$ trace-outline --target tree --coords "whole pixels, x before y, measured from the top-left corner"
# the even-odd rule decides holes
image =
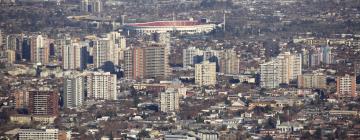
[[[141,130],[138,134],[138,137],[141,138],[146,138],[150,137],[149,132],[145,130]]]

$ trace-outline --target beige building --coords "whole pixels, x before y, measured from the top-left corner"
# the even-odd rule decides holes
[[[337,94],[338,96],[347,97],[355,97],[357,96],[356,87],[356,77],[348,74],[347,74],[343,76],[338,76],[336,81],[337,85]]]
[[[15,63],[16,59],[16,52],[13,50],[6,50],[7,60],[7,62],[11,64]]]
[[[205,61],[200,64],[196,64],[195,67],[195,84],[202,86],[215,85],[216,83],[216,63],[207,61]]]
[[[326,87],[326,75],[325,75],[322,73],[308,73],[310,74],[305,74],[298,76],[298,88],[310,88],[325,89]]]
[[[14,123],[21,124],[30,124],[31,122],[31,116],[29,115],[13,115],[11,116],[10,117],[10,121]]]
[[[171,89],[167,89],[165,92],[161,92],[160,97],[160,103],[161,111],[164,112],[177,112],[179,109],[179,95],[178,91],[172,88],[169,88]]]
[[[235,75],[239,74],[239,69],[240,59],[237,55],[236,51],[232,50],[226,50],[220,54],[220,59],[219,63],[220,67],[219,66],[220,73],[226,74]]]

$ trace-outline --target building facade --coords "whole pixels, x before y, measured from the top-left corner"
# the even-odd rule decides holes
[[[103,9],[101,8],[103,8],[103,4],[101,0],[82,0],[81,3],[80,8],[82,9],[79,9],[83,12],[97,14],[101,13]]]
[[[356,77],[348,74],[347,74],[343,76],[338,76],[336,81],[337,85],[337,95],[341,97],[356,97],[357,95],[356,88],[357,90],[356,83]]]
[[[125,51],[125,66],[124,70],[125,72],[125,76],[129,79],[133,79],[154,78],[166,78],[168,77],[170,73],[169,60],[169,49],[167,46],[158,44],[152,44],[145,47],[134,47],[129,49]]]
[[[191,48],[183,49],[183,67],[185,68],[189,66],[194,66],[194,64],[199,63],[202,61],[203,57],[203,51],[199,49],[194,47],[189,47]]]
[[[195,84],[196,84],[200,86],[206,86],[215,85],[216,83],[216,63],[207,61],[204,61],[200,64],[195,64]]]
[[[175,112],[179,111],[179,96],[178,92],[174,89],[170,88],[171,89],[167,89],[165,92],[161,92],[160,95],[160,107],[162,112]]]
[[[276,88],[281,84],[288,84],[295,79],[296,81],[298,76],[302,74],[302,63],[301,54],[291,54],[290,52],[286,52],[280,54],[274,59],[268,62],[264,63],[260,65],[260,73],[261,77],[260,81],[261,87],[266,88]]]
[[[87,97],[89,98],[103,100],[117,100],[117,78],[115,74],[111,74],[110,72],[92,72],[88,74],[87,75]]]
[[[85,99],[86,86],[85,79],[86,79],[85,77],[81,75],[71,74],[71,75],[66,77],[64,81],[64,107],[69,108],[75,108],[79,107],[84,104],[83,103]]]
[[[48,38],[41,35],[35,35],[30,38],[30,46],[31,54],[30,52],[31,58],[31,62],[34,63],[45,65],[49,63],[49,55],[50,51],[49,46],[50,45],[49,40]]]
[[[239,74],[240,70],[239,63],[240,65],[240,59],[237,55],[236,51],[232,50],[226,50],[220,54],[219,69],[220,73],[232,75],[236,75]]]
[[[321,89],[325,89],[326,87],[326,75],[325,75],[322,73],[310,73],[308,74],[299,75],[298,78],[298,88],[306,88],[313,89],[311,88]]]
[[[78,43],[72,43],[71,45],[67,45],[63,46],[63,54],[62,52],[63,58],[63,69],[66,70],[81,70],[85,69],[86,63],[86,47],[84,46],[82,46]]]
[[[18,91],[14,93],[15,101],[15,108],[27,108],[29,104],[29,93],[25,91]]]
[[[57,93],[52,91],[29,91],[29,110],[30,114],[35,115],[44,115],[57,116],[59,113],[59,105],[58,107],[59,98]]]
[[[58,140],[59,138],[59,130],[57,129],[20,129],[18,133],[18,139],[21,140]]]

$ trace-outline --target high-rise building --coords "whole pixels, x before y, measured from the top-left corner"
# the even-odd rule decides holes
[[[309,67],[310,65],[310,61],[309,63],[310,57],[309,59],[310,55],[309,57],[309,51],[307,49],[303,48],[302,51],[302,65],[305,67]]]
[[[160,95],[160,107],[162,112],[177,112],[179,109],[179,94],[175,89],[169,88],[171,89],[167,89],[165,92],[161,92]]]
[[[329,65],[327,64],[333,64],[334,58],[334,56],[332,52],[332,48],[331,48],[328,46],[324,47],[321,47],[322,59],[322,63]]]
[[[107,38],[109,39],[109,50],[108,55],[111,56],[109,59],[115,66],[118,66],[120,60],[123,60],[123,53],[126,48],[126,40],[124,36],[123,36],[118,32],[111,32],[107,34]]]
[[[81,11],[91,13],[97,14],[101,13],[103,5],[101,1],[102,0],[82,0],[81,2],[81,6],[80,4]]]
[[[100,38],[94,41],[93,54],[92,52],[93,56],[94,66],[97,68],[103,67],[105,65],[109,65],[105,63],[111,63],[115,66],[118,66],[122,56],[126,46],[126,41],[124,37],[119,34],[121,33],[116,32],[112,32],[108,34],[106,38]]]
[[[76,108],[81,106],[82,105],[85,98],[85,94],[86,88],[85,81],[86,77],[82,75],[74,74],[70,74],[72,75],[67,76],[64,81],[64,107],[69,108]]]
[[[24,35],[22,34],[10,34],[5,37],[5,44],[6,50],[11,50],[15,52],[15,58],[16,60],[20,60],[22,59],[22,55],[23,49],[22,51],[22,46],[24,39]]]
[[[325,75],[322,73],[309,73],[307,74],[299,75],[298,80],[298,88],[308,88],[325,89],[326,87],[326,75]]]
[[[144,54],[145,60],[144,58],[145,66],[144,64],[145,76],[147,78],[158,78],[156,77],[166,78],[168,77],[170,73],[169,60],[169,47],[164,45],[153,44],[144,48]]]
[[[337,83],[337,95],[343,97],[356,97],[357,95],[356,88],[356,77],[348,74],[344,75],[346,76],[338,76],[336,81]]]
[[[59,138],[59,130],[57,129],[20,129],[18,132],[18,139],[21,140],[58,140]]]
[[[261,87],[266,88],[275,88],[279,86],[281,80],[279,76],[278,68],[279,70],[281,66],[282,65],[277,62],[279,61],[275,61],[273,60],[260,65],[261,83],[260,81]]]
[[[52,91],[30,91],[29,94],[29,112],[34,115],[49,115],[54,116],[58,115],[59,111],[58,103],[59,99],[58,94]]]
[[[29,93],[25,91],[18,91],[14,93],[15,101],[15,108],[27,108],[29,103]]]
[[[105,38],[103,38],[96,40],[94,43],[93,54],[93,58],[94,66],[97,68],[99,68],[105,65],[105,62],[112,62],[109,59],[109,52],[111,51],[110,48],[110,40]]]
[[[30,40],[30,38],[26,36],[26,37],[23,38],[23,41],[21,45],[22,49],[21,48],[22,52],[20,53],[22,53],[21,57],[22,59],[27,61],[31,61],[31,48],[30,43],[31,45]]]
[[[64,62],[64,54],[63,54],[65,50],[64,49],[66,45],[67,47],[72,46],[72,43],[74,43],[74,39],[72,39],[72,37],[68,34],[58,34],[55,39],[54,42],[54,47],[52,51],[54,51],[51,53],[53,53],[52,55],[54,56],[60,61]],[[77,41],[76,43],[78,43]]]
[[[216,63],[207,61],[204,61],[200,64],[195,64],[195,84],[197,84],[201,86],[215,85],[216,83]]]
[[[15,63],[16,59],[16,52],[13,50],[6,50],[7,62],[11,64]]]
[[[68,70],[82,70],[85,68],[86,64],[86,47],[81,45],[78,43],[72,43],[71,45],[67,45],[63,46],[63,69]]]
[[[87,94],[88,98],[98,99],[103,100],[117,100],[117,78],[115,74],[110,74],[110,72],[92,72],[87,75]]]
[[[199,49],[194,47],[189,47],[191,48],[183,49],[183,67],[185,68],[189,66],[194,66],[194,64],[200,63],[202,61],[203,57],[203,51]]]
[[[236,52],[233,50],[226,50],[220,54],[220,63],[219,61],[220,69],[220,73],[227,74],[229,74],[234,75],[239,74],[240,70],[239,66],[240,62],[240,58],[238,57]]]
[[[292,54],[289,52],[279,54],[275,59],[260,65],[260,69],[261,79],[260,84],[261,82],[261,87],[266,88],[275,88],[279,86],[280,83],[289,84],[291,80],[296,80],[298,76],[302,74],[302,67],[301,54]]]
[[[170,75],[170,70],[168,62],[169,56],[169,49],[167,46],[163,45],[156,44],[152,44],[146,47],[134,47],[129,49],[125,51],[125,68],[124,66],[125,73],[125,77],[132,79],[153,78],[166,78]]]
[[[129,79],[140,79],[144,78],[145,73],[144,68],[145,64],[144,66],[144,49],[140,47],[133,47],[135,48],[131,48],[125,51],[124,56],[125,65],[124,66],[124,76]]]
[[[32,36],[30,40],[31,54],[31,62],[35,63],[39,63],[44,65],[49,63],[49,39],[48,41],[47,37],[43,37],[42,35],[34,35],[36,36]]]

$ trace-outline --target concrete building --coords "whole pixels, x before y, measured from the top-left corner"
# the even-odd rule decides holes
[[[348,74],[347,74],[343,76],[338,76],[336,81],[337,85],[337,95],[341,97],[356,97],[357,95],[356,88],[356,77]]]
[[[106,62],[111,62],[109,54],[111,50],[110,49],[110,40],[106,38],[101,38],[94,41],[93,53],[93,57],[94,67],[99,68],[105,65]]]
[[[278,87],[280,83],[288,84],[292,81],[297,79],[298,76],[302,74],[302,66],[301,55],[299,54],[292,54],[289,52],[279,54],[275,59],[260,65],[260,69],[261,79],[260,84],[261,82],[261,87],[266,88],[274,88]]]
[[[69,108],[75,108],[80,107],[83,103],[85,99],[85,94],[86,90],[85,79],[87,78],[81,75],[77,74],[74,73],[66,77],[64,81],[64,107]]]
[[[6,50],[11,50],[15,52],[15,60],[21,60],[22,58],[22,54],[23,50],[22,48],[23,42],[25,37],[24,34],[11,34],[4,36],[4,38],[3,39]]]
[[[152,44],[145,47],[134,47],[129,49],[125,51],[125,66],[124,68],[125,72],[125,76],[129,79],[133,79],[154,78],[166,78],[168,77],[170,73],[169,62],[169,49],[167,46],[158,44]]]
[[[86,63],[86,47],[78,43],[71,43],[71,45],[65,45],[63,48],[62,59],[63,57],[63,69],[66,70],[81,70],[85,69]]]
[[[97,14],[101,13],[103,9],[101,8],[103,8],[103,4],[101,0],[82,0],[81,3],[80,7],[82,12]]]
[[[59,138],[59,130],[57,129],[20,129],[18,132],[18,139],[21,140],[58,140]]]
[[[186,49],[183,49],[183,67],[185,68],[189,66],[194,66],[194,64],[200,63],[202,61],[203,57],[203,51],[197,48],[193,47],[190,47]]]
[[[123,28],[125,32],[127,32],[132,35],[139,35],[157,33],[166,33],[177,32],[181,34],[188,33],[186,34],[191,34],[208,33],[215,29],[216,28],[216,24],[211,23],[207,23],[199,21],[191,21],[183,20],[181,21],[158,21],[142,23],[136,23],[126,24]]]
[[[298,88],[308,88],[313,89],[311,88],[321,89],[325,89],[326,87],[326,75],[325,75],[322,73],[309,73],[307,74],[299,75],[298,78]]]
[[[239,66],[240,62],[240,58],[238,57],[236,52],[233,50],[226,50],[220,54],[219,69],[220,73],[232,75],[236,75],[239,74],[240,70]]]
[[[25,91],[18,91],[14,93],[15,101],[15,108],[27,108],[29,104],[29,93]]]
[[[110,74],[110,72],[92,72],[88,74],[87,75],[87,94],[88,98],[98,99],[103,100],[117,100],[117,78],[115,74]]]
[[[131,79],[139,79],[139,80],[145,77],[144,64],[144,49],[140,47],[133,47],[135,48],[131,48],[125,51],[124,56],[125,65],[124,66],[124,74],[126,78]]]
[[[13,50],[6,50],[7,60],[8,63],[13,64],[15,63],[16,59],[16,52]]]
[[[52,91],[29,91],[29,110],[30,114],[35,115],[46,115],[57,116],[59,113],[59,108],[58,104],[59,100],[58,94]]]
[[[219,134],[215,133],[217,132],[211,131],[201,131],[203,132],[199,132],[198,135],[201,139],[202,140],[218,140],[219,138]]]
[[[48,38],[41,35],[35,35],[30,38],[31,56],[31,62],[34,63],[45,65],[49,63],[49,55],[50,51],[49,46],[50,45],[49,40]]]
[[[97,68],[103,67],[105,65],[109,65],[105,63],[111,63],[115,66],[119,66],[119,61],[123,59],[124,51],[126,47],[126,41],[124,37],[124,36],[119,35],[121,34],[117,32],[111,32],[105,36],[107,37],[105,38],[100,38],[95,40],[94,43],[93,52],[93,56],[94,66]]]
[[[175,112],[179,111],[179,95],[178,91],[172,88],[170,88],[165,91],[166,92],[161,92],[160,95],[160,107],[162,112]]]
[[[199,85],[200,86],[206,86],[215,85],[216,83],[216,63],[207,61],[205,61],[200,64],[195,64],[195,84]]]

